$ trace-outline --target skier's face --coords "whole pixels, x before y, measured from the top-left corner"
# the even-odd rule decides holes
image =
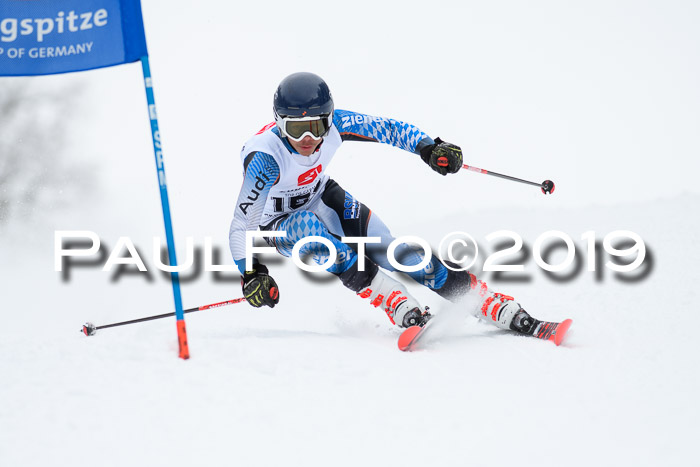
[[[322,142],[322,139],[316,140],[308,135],[299,141],[295,141],[290,138],[288,140],[291,145],[300,155],[305,156],[309,156],[314,153],[319,144]]]

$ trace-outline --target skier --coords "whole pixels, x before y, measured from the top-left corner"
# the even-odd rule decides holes
[[[432,317],[401,284],[381,270],[395,271],[386,258],[386,248],[395,239],[382,220],[326,174],[326,169],[343,141],[365,141],[386,143],[415,154],[440,175],[456,173],[462,166],[462,151],[458,146],[430,137],[415,126],[400,121],[336,109],[328,86],[318,75],[302,72],[287,76],[276,89],[273,106],[275,121],[263,128],[246,142],[241,152],[244,176],[229,234],[231,253],[242,275],[242,288],[246,299],[253,307],[274,306],[280,301],[278,286],[266,267],[254,258],[252,270],[245,269],[245,242],[247,230],[285,231],[286,237],[265,239],[281,254],[289,257],[296,242],[307,236],[319,236],[331,241],[337,251],[337,260],[328,269],[348,288],[375,307],[381,307],[393,323],[401,327],[422,326]],[[533,319],[512,297],[493,292],[470,272],[452,270],[433,255],[428,264],[419,271],[407,273],[413,279],[451,301],[456,301],[470,293],[480,296],[472,313],[504,329],[527,334],[534,334],[541,321]],[[357,250],[339,241],[343,237],[368,237],[381,237],[381,244],[367,244],[364,270],[360,271]],[[423,260],[422,252],[403,244],[396,249],[396,256],[404,266],[417,265]],[[319,265],[325,263],[330,251],[321,242],[310,242],[300,250],[300,254],[310,254]]]

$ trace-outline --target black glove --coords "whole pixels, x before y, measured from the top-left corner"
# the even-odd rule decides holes
[[[444,176],[448,173],[455,173],[462,168],[463,162],[463,157],[461,147],[442,141],[439,137],[434,140],[435,144],[426,146],[420,150],[420,158],[435,171]]]
[[[241,279],[243,293],[246,299],[252,306],[257,307],[268,306],[272,308],[279,302],[279,294],[278,287],[273,278],[268,275],[268,270],[264,265],[257,263],[252,271],[246,271]]]

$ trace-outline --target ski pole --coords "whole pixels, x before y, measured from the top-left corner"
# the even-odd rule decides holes
[[[517,178],[511,176],[505,175],[471,166],[463,163],[463,168],[467,170],[475,172],[494,176],[509,180],[527,184],[540,187],[544,195],[545,194],[552,194],[555,188],[554,182],[550,180],[546,180],[541,183],[538,183]]]
[[[136,323],[146,321],[175,316],[175,312],[162,314],[115,323],[98,326],[88,322],[82,327],[81,331],[87,336],[91,336],[95,334],[97,330],[102,329]],[[187,313],[236,304],[245,301],[244,297],[239,298],[217,303],[192,308],[184,310],[182,314]]]

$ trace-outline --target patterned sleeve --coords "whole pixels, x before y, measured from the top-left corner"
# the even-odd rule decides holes
[[[280,174],[279,166],[271,155],[261,152],[250,153],[244,164],[245,175],[236,205],[233,219],[230,226],[229,237],[229,244],[232,256],[241,273],[245,272],[245,239],[247,230],[257,230],[260,222],[270,189],[277,181]]]
[[[420,154],[420,149],[427,145],[434,144],[433,139],[413,125],[397,120],[371,116],[350,111],[337,109],[334,113],[334,124],[339,130],[342,140],[367,141],[386,143],[413,153]]]

